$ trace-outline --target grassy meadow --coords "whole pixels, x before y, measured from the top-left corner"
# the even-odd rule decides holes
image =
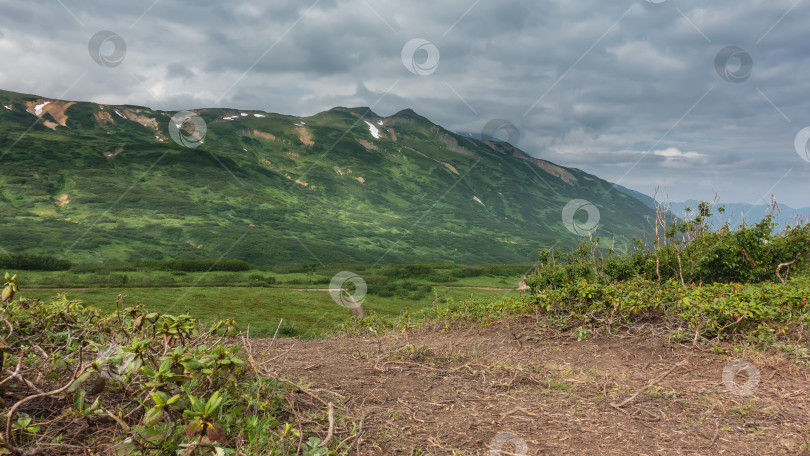
[[[314,337],[337,327],[352,317],[349,309],[336,303],[326,291],[334,274],[343,270],[355,272],[367,282],[368,291],[362,306],[366,313],[392,318],[405,312],[416,314],[437,304],[468,299],[495,299],[520,294],[515,288],[531,264],[476,266],[460,266],[445,264],[421,265],[391,265],[371,267],[363,265],[310,265],[262,270],[199,272],[144,270],[121,264],[102,270],[84,272],[87,268],[79,266],[67,271],[8,271],[18,274],[21,297],[47,300],[59,294],[106,312],[116,312],[118,296],[124,296],[123,308],[141,304],[150,311],[172,314],[189,313],[208,323],[223,318],[233,318],[242,329],[249,327],[252,336],[272,336],[278,327],[278,336]]]

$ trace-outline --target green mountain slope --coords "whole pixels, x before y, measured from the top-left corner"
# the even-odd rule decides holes
[[[52,254],[76,261],[214,257],[240,258],[256,264],[308,262],[379,262],[451,261],[461,263],[533,261],[539,248],[552,245],[571,246],[583,239],[566,229],[560,215],[570,199],[587,199],[600,210],[600,223],[596,235],[623,250],[633,236],[643,238],[653,212],[635,198],[611,189],[611,184],[587,173],[531,158],[508,143],[476,140],[459,136],[408,110],[383,118],[366,108],[337,108],[305,118],[263,112],[226,109],[195,109],[208,128],[202,146],[185,148],[170,138],[171,113],[141,107],[62,102],[31,95],[0,91],[0,246],[3,250]]]

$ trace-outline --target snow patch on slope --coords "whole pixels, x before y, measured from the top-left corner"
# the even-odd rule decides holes
[[[40,116],[42,115],[42,111],[45,106],[51,103],[50,101],[46,101],[41,104],[35,106],[35,115]]]
[[[368,126],[371,134],[374,138],[379,139],[380,137],[379,131],[377,127],[373,124],[367,121],[364,121]]]

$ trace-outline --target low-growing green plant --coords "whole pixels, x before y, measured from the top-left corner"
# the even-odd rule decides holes
[[[343,330],[350,333],[369,331],[378,333],[389,330],[408,330],[425,323],[443,325],[448,330],[455,321],[476,322],[486,324],[512,316],[531,315],[540,325],[558,329],[579,328],[572,336],[582,341],[590,338],[597,327],[610,331],[643,323],[652,323],[669,329],[685,342],[693,339],[697,331],[702,338],[738,338],[757,343],[806,340],[810,331],[810,283],[805,280],[793,280],[786,283],[730,284],[720,283],[683,286],[673,279],[662,283],[637,276],[630,280],[618,282],[606,282],[572,279],[559,288],[540,289],[534,293],[500,299],[446,299],[432,308],[409,317],[384,318],[374,314],[344,324]]]
[[[308,443],[307,454],[326,454],[341,447],[336,438],[328,448],[321,446],[316,425],[306,425],[301,432],[290,407],[313,410],[314,404],[298,403],[294,392],[304,387],[281,380],[251,362],[250,354],[233,338],[240,333],[233,320],[221,320],[205,327],[189,314],[171,315],[150,312],[142,305],[125,307],[121,298],[116,312],[108,315],[60,295],[50,300],[9,300],[0,306],[0,320],[4,329],[0,346],[0,392],[5,400],[0,418],[0,454],[88,454],[109,453],[123,456],[175,454],[191,455],[256,454],[283,455],[295,450],[302,439]],[[314,409],[310,416],[317,417],[320,412]]]
[[[810,286],[792,283],[730,284],[719,283],[684,287],[672,279],[662,284],[639,277],[629,281],[610,283],[591,282],[582,279],[569,283],[565,288],[541,290],[530,297],[544,312],[567,314],[569,319],[606,326],[624,326],[645,321],[697,330],[705,337],[726,337],[735,333],[764,341],[784,337],[799,337],[810,328],[810,304],[806,301],[810,293]]]

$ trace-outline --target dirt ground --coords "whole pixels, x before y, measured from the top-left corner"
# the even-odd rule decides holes
[[[273,370],[289,379],[307,381],[313,390],[339,393],[338,412],[362,423],[361,437],[353,440],[352,454],[371,455],[575,455],[765,455],[810,455],[810,366],[782,352],[765,353],[724,347],[726,353],[701,343],[668,341],[664,335],[653,335],[655,328],[635,334],[593,334],[589,340],[577,341],[575,332],[561,333],[526,320],[499,322],[490,326],[424,328],[404,333],[343,337],[314,341],[291,339],[253,339],[253,352],[275,360]],[[749,361],[752,367],[733,376],[734,359]],[[724,382],[724,369],[730,372]]]

